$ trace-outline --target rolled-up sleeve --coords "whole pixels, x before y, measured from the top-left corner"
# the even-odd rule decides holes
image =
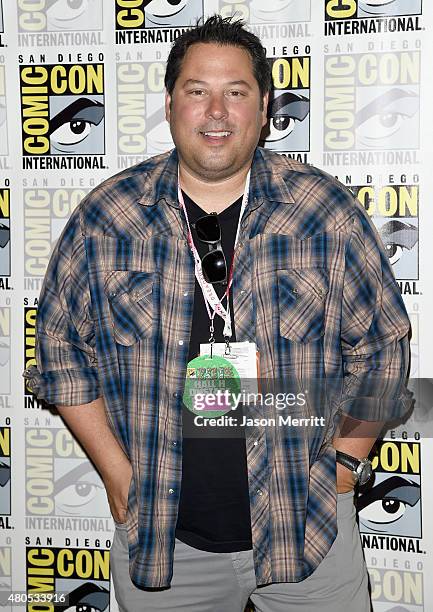
[[[91,316],[87,264],[84,242],[80,226],[79,207],[74,212],[66,226],[52,254],[46,273],[39,299],[36,323],[36,365],[25,370],[23,375],[26,379],[28,388],[39,398],[56,405],[74,405],[87,404],[100,396],[96,355],[94,348],[94,326]]]
[[[412,395],[407,388],[407,380],[409,361],[409,338],[410,322],[387,256],[379,235],[362,207],[356,201],[355,212],[351,220],[352,230],[346,253],[342,308],[341,345],[344,372],[340,410],[358,420],[386,422],[404,416],[412,406]]]

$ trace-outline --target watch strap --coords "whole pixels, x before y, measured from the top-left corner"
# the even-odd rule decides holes
[[[336,460],[342,465],[355,472],[361,463],[360,460],[339,450],[336,450]]]

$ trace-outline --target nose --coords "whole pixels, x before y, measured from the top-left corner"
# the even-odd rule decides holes
[[[210,96],[209,101],[207,112],[208,116],[211,118],[219,120],[223,118],[227,117],[228,113],[226,105],[226,101],[224,95],[219,93],[215,93]]]

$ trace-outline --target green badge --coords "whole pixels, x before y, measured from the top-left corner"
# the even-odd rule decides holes
[[[186,377],[183,399],[185,406],[192,412],[205,418],[213,418],[221,416],[229,412],[234,404],[231,394],[239,394],[241,387],[240,377],[236,369],[230,361],[221,356],[202,355],[190,361],[187,366]]]

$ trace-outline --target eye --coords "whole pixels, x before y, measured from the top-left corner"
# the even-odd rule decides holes
[[[84,507],[92,504],[103,504],[102,496],[104,489],[103,484],[99,476],[94,470],[88,461],[80,462],[67,472],[56,479],[54,490],[54,494],[57,508],[66,514],[76,514],[82,511]]]
[[[385,244],[385,250],[386,252],[391,265],[393,265],[398,262],[401,257],[403,253],[403,247],[400,245],[393,243],[389,244]]]
[[[358,129],[358,135],[361,140],[363,139],[366,143],[380,140],[392,137],[397,132],[401,129],[403,124],[411,115],[401,112],[390,112],[384,111],[376,114],[362,124]]]
[[[282,140],[292,133],[297,124],[305,120],[309,113],[310,105],[309,99],[302,95],[288,91],[278,94],[271,100],[268,111],[268,124],[264,127],[265,142],[272,142]]]
[[[360,512],[359,517],[372,523],[381,523],[379,524],[393,523],[402,517],[406,513],[407,504],[396,498],[383,498],[385,499],[375,501]]]
[[[104,105],[98,101],[83,97],[75,100],[70,104],[64,108],[50,120],[50,140],[53,146],[58,148],[60,152],[66,152],[72,147],[84,141],[91,133],[102,121],[104,117]],[[60,147],[65,147],[62,151]]]
[[[90,133],[92,125],[90,122],[77,119],[64,124],[55,130],[51,135],[52,140],[59,145],[70,145],[77,144],[83,141]]]
[[[391,265],[393,265],[399,261],[403,255],[405,251],[409,251],[418,243],[418,228],[411,224],[397,220],[389,221],[379,228],[379,232],[387,255]]]
[[[156,17],[170,17],[180,12],[187,4],[189,0],[152,0],[149,4],[145,5],[145,12]]]
[[[278,115],[270,119],[269,126],[269,136],[268,134],[265,141],[270,142],[281,140],[288,136],[294,129],[297,122],[296,118],[286,115]]]
[[[51,7],[47,9],[47,16],[48,20],[59,21],[69,21],[80,17],[88,10],[89,0],[57,0]]]
[[[87,481],[83,479],[83,480],[67,486],[56,494],[56,504],[62,507],[63,511],[73,510],[91,503],[99,493],[103,490],[102,486],[90,481]]]
[[[357,137],[360,143],[372,148],[383,146],[382,140],[392,137],[399,132],[403,135],[408,120],[415,116],[419,109],[419,96],[414,92],[407,91],[399,88],[391,88],[359,109],[356,114],[356,127]]]

